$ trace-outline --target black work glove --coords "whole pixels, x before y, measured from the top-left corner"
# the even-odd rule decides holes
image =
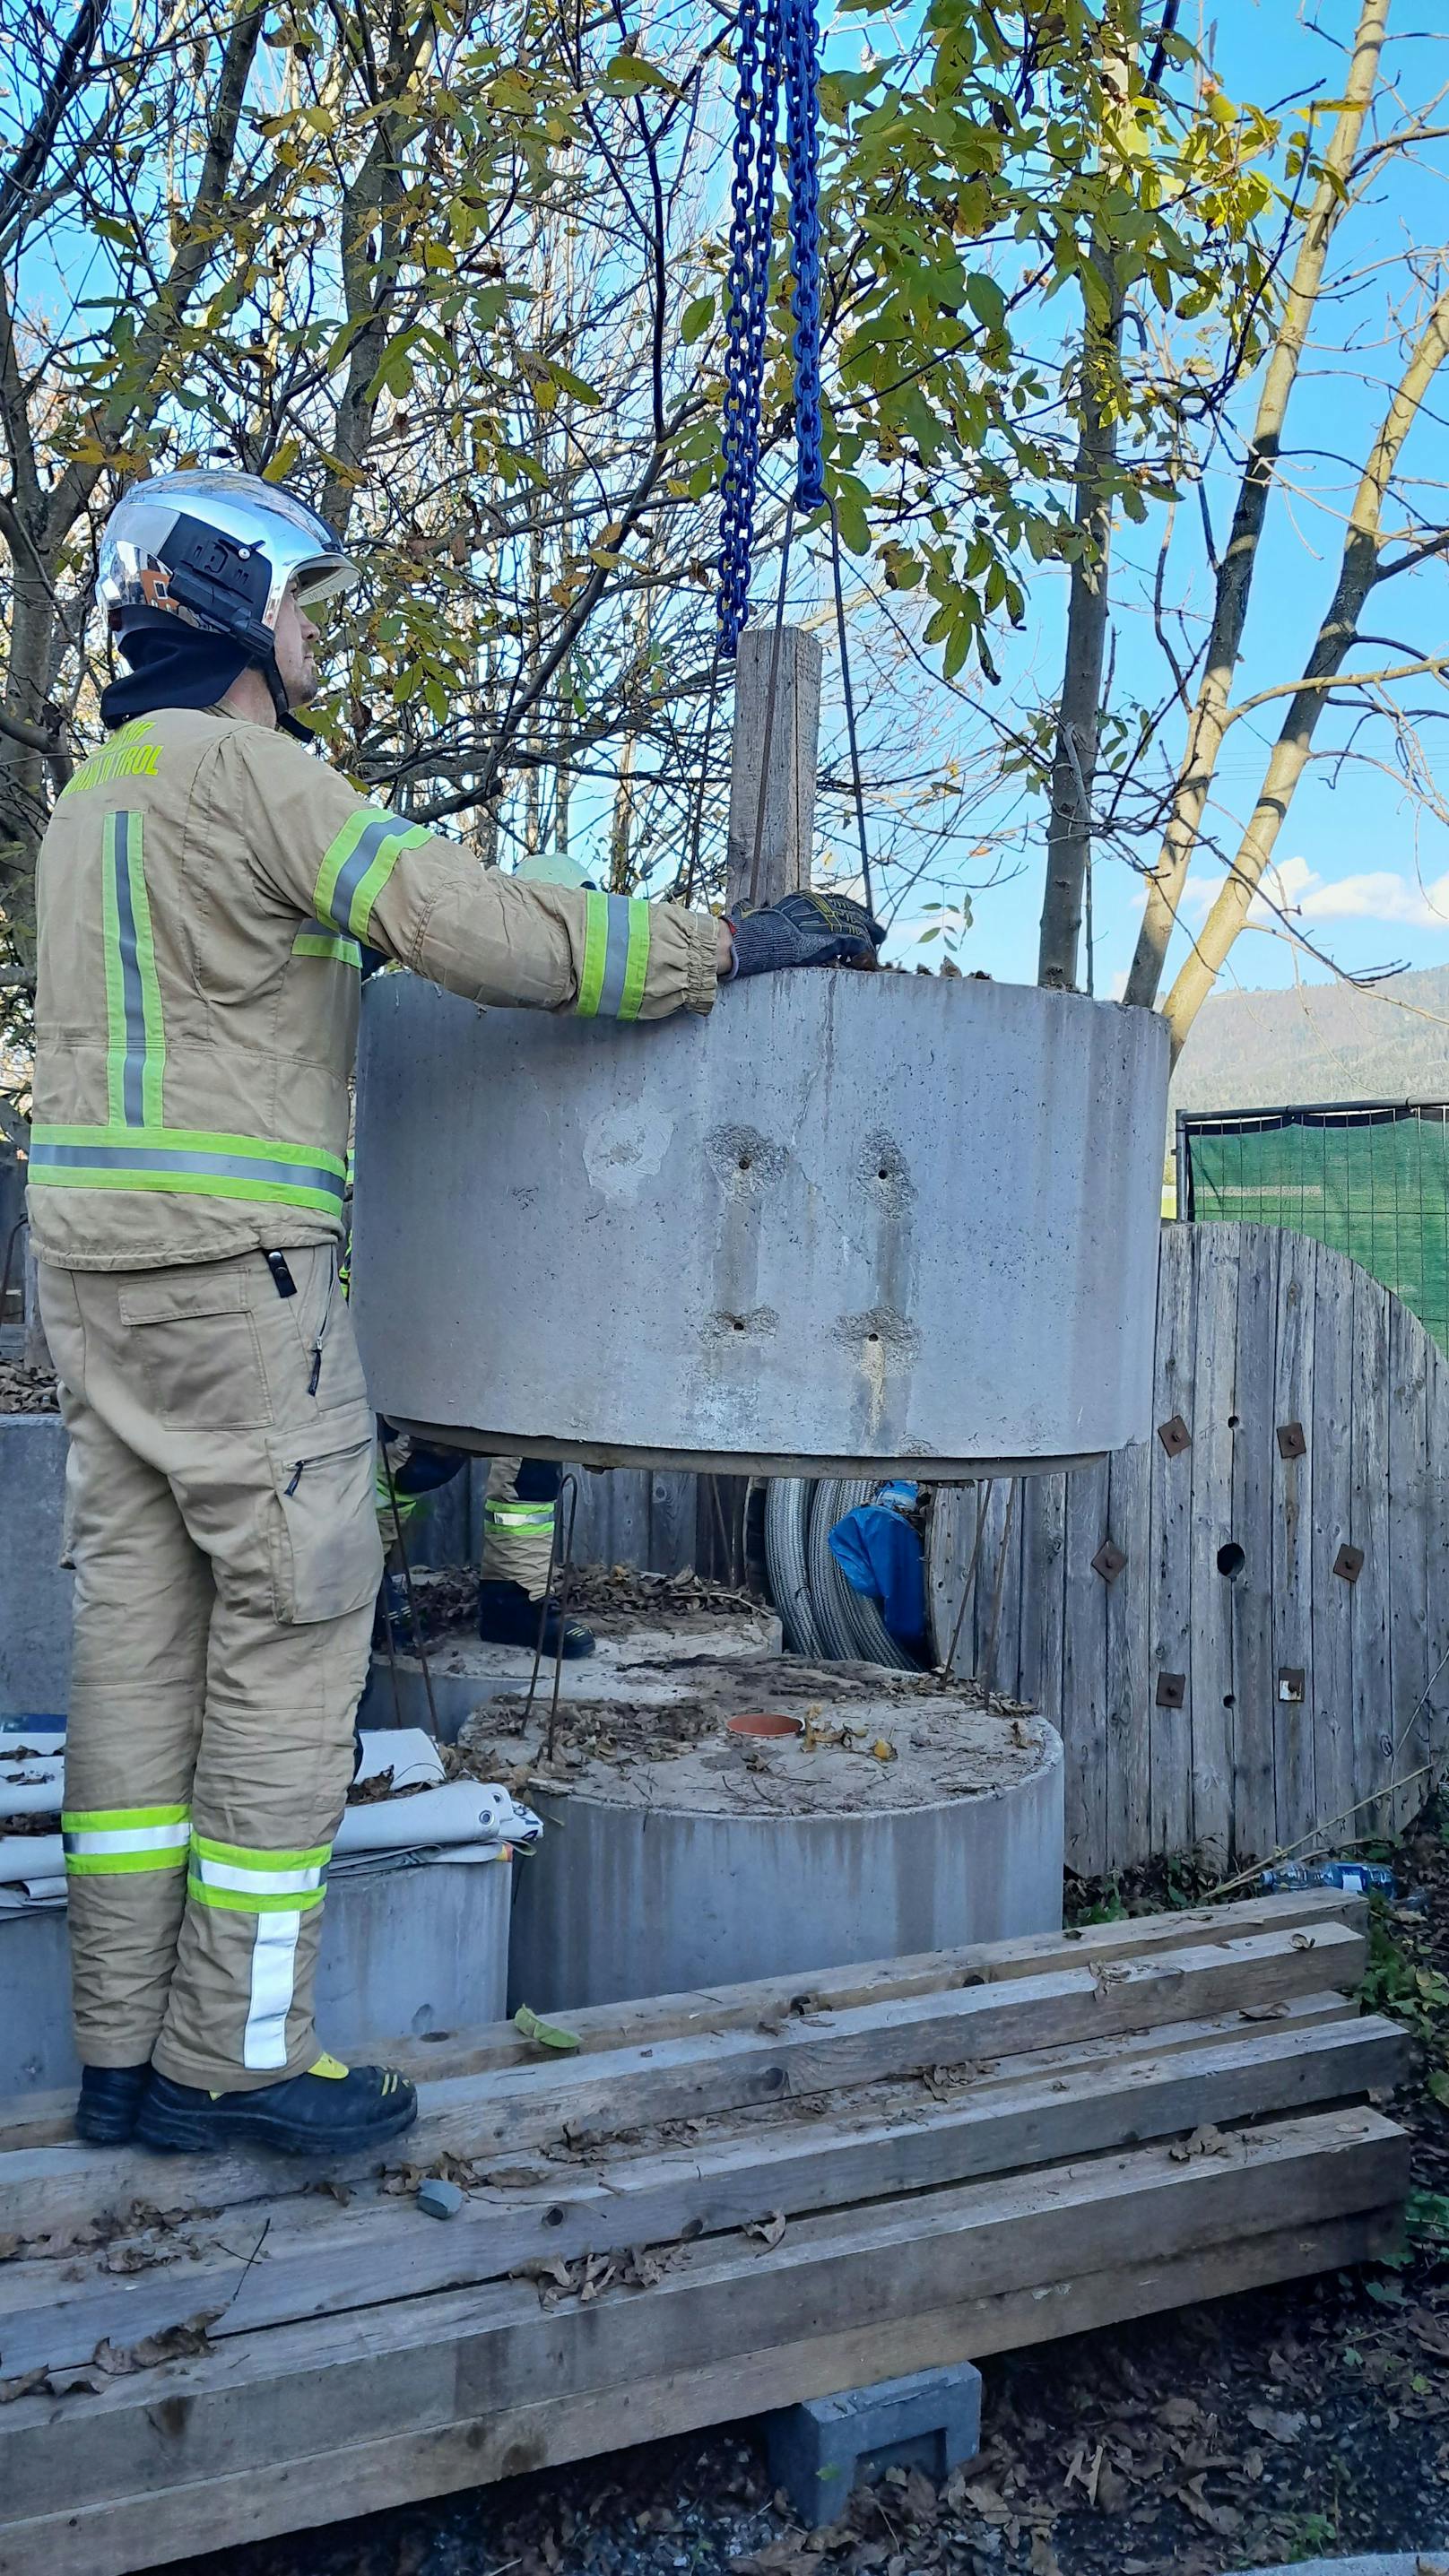
[[[841,964],[874,969],[885,930],[860,903],[841,895],[799,890],[772,905],[754,910],[743,907],[726,919],[734,939],[735,975],[744,976],[794,967]]]

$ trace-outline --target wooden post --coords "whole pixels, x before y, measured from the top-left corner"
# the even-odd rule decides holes
[[[765,904],[810,883],[813,839],[822,660],[822,647],[813,635],[800,627],[764,625],[745,629],[737,649],[728,839],[727,906],[746,900]],[[754,864],[763,774],[764,802],[758,871]],[[769,677],[778,642],[778,665],[771,718]]]

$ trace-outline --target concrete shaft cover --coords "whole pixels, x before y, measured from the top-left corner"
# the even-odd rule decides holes
[[[713,1013],[636,1026],[474,1006],[407,974],[374,977],[364,996],[356,1146],[354,1312],[373,1402],[394,1421],[433,1429],[483,1451],[755,1472],[899,1471],[944,1480],[981,1469],[1056,1467],[1147,1435],[1169,1048],[1160,1017],[1076,995],[968,979],[818,970],[751,980],[723,991]]]

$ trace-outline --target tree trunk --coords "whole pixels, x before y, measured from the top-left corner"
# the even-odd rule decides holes
[[[1343,212],[1364,119],[1375,89],[1390,0],[1362,0],[1344,98],[1300,245],[1281,323],[1270,359],[1237,498],[1228,546],[1219,568],[1206,662],[1157,864],[1149,877],[1146,909],[1124,996],[1127,1002],[1151,1007],[1156,998],[1189,866],[1197,841],[1228,720],[1229,691],[1241,648],[1259,546],[1290,399],[1323,277],[1330,242]]]
[[[1355,640],[1364,604],[1379,579],[1382,512],[1403,444],[1436,375],[1449,356],[1449,293],[1447,289],[1434,307],[1386,415],[1358,489],[1350,519],[1333,603],[1321,626],[1299,687],[1293,694],[1254,809],[1229,876],[1174,983],[1164,1008],[1176,1056],[1240,929],[1272,855],[1290,804],[1309,758],[1313,736],[1331,690],[1326,684],[1338,675]]]
[[[1092,847],[1092,802],[1110,600],[1111,528],[1119,427],[1111,394],[1122,330],[1123,302],[1116,266],[1100,241],[1093,241],[1092,264],[1107,293],[1108,311],[1101,325],[1087,318],[1083,339],[1083,418],[1075,469],[1075,523],[1082,549],[1072,567],[1064,674],[1051,787],[1047,877],[1041,916],[1038,983],[1063,989],[1076,988],[1084,892]]]
[[[46,755],[0,730],[0,911],[22,972],[34,969],[34,873],[36,856],[48,817],[50,800]],[[4,714],[19,723],[49,734],[46,710],[55,643],[55,616],[50,579],[29,548],[17,548],[12,570],[10,647],[3,702]]]

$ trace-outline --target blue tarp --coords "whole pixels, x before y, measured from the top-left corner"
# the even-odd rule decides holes
[[[908,1481],[884,1485],[873,1502],[848,1513],[829,1533],[829,1546],[846,1579],[856,1591],[879,1601],[887,1630],[905,1645],[916,1644],[924,1634],[926,1619],[923,1553],[919,1535],[907,1516],[916,1501],[917,1487]]]

